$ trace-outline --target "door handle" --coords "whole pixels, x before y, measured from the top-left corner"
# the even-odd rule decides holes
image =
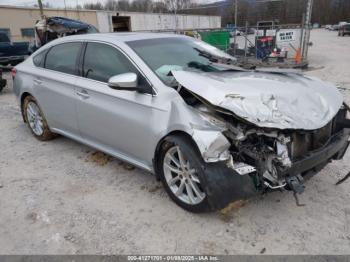
[[[86,90],[82,90],[82,91],[76,93],[77,95],[84,99],[88,99],[90,96]]]
[[[38,79],[34,79],[34,83],[38,85],[41,85],[42,84],[42,80]]]

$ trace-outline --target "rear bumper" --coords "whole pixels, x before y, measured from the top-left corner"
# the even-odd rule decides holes
[[[333,135],[324,146],[314,151],[310,152],[303,158],[297,161],[293,162],[291,167],[287,169],[277,169],[280,177],[290,176],[294,176],[300,174],[302,175],[328,162],[333,159],[337,160],[343,157],[349,145],[349,141],[348,141],[350,134],[350,129],[346,128]]]

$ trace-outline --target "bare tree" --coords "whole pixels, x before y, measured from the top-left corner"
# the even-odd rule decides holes
[[[96,3],[85,3],[84,5],[84,9],[99,10],[103,10],[104,8],[102,4],[103,3],[98,2]]]
[[[153,3],[153,12],[158,13],[162,13],[169,12],[169,10],[167,8],[166,4],[162,1],[157,1]]]
[[[131,4],[131,8],[133,11],[144,12],[152,12],[153,6],[153,5],[152,1],[146,0],[133,0]]]
[[[118,2],[114,0],[107,0],[105,3],[104,8],[105,10],[109,10],[114,11],[112,10],[117,10],[119,9]]]
[[[118,3],[118,10],[125,11],[133,11],[131,10],[130,9],[130,4],[128,0],[119,0]]]
[[[193,2],[190,0],[164,0],[165,5],[170,12],[172,12],[176,13],[180,10],[188,8],[192,6]]]

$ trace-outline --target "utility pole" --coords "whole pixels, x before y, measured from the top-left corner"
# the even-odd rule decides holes
[[[313,4],[313,0],[308,0],[307,3],[305,19],[305,27],[304,34],[303,38],[304,38],[302,54],[302,58],[303,60],[307,59],[308,53],[309,44],[310,38],[311,24],[312,14]]]
[[[235,31],[234,38],[234,57],[236,54],[236,47],[237,39],[236,41],[237,29],[237,21],[238,23],[237,19],[238,15],[237,17],[238,7],[238,0],[233,0],[235,1],[234,8],[234,17],[235,29],[234,33]]]
[[[78,20],[80,20],[79,5],[79,4],[78,0],[76,0],[76,8],[77,12]]]
[[[67,13],[67,11],[66,0],[64,0],[64,6],[66,18],[68,16]]]
[[[175,7],[174,12],[175,26],[175,30],[177,30],[177,7]]]
[[[40,0],[38,0],[38,4],[40,12],[40,15],[43,20],[44,16],[42,1]]]

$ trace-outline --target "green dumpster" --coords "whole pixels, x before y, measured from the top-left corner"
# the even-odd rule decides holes
[[[225,51],[229,48],[230,42],[230,33],[227,31],[202,31],[204,32],[199,32],[200,35],[202,40],[203,41],[216,47],[222,50],[226,50]]]

